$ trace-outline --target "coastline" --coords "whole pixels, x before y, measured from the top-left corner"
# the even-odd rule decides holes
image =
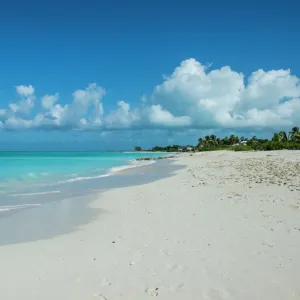
[[[149,153],[153,156],[143,158],[145,153],[139,153],[137,158],[128,157],[128,158],[111,167],[102,168],[96,172],[92,169],[80,174],[65,174],[65,179],[61,174],[57,177],[38,182],[12,180],[10,186],[5,185],[0,187],[0,192],[2,196],[0,200],[0,217],[5,213],[11,210],[17,211],[19,210],[26,209],[31,206],[32,207],[41,205],[48,200],[51,201],[53,197],[50,195],[55,194],[55,200],[63,200],[66,198],[77,197],[79,193],[73,194],[69,192],[72,190],[72,184],[76,185],[75,189],[80,190],[79,185],[82,187],[82,194],[89,193],[86,189],[86,185],[83,181],[91,181],[98,185],[96,181],[106,177],[113,176],[128,169],[133,169],[143,167],[155,163],[158,159],[162,159],[168,157],[165,153],[157,153]],[[36,202],[36,196],[41,196],[42,194],[46,197],[42,203]],[[0,179],[0,183],[6,184],[6,180]],[[72,152],[76,154],[84,154],[87,152]],[[34,153],[29,152],[30,159]],[[23,198],[26,198],[26,203],[23,203]],[[23,154],[28,152],[19,152]],[[91,183],[87,183],[88,187]],[[46,153],[50,152],[43,152],[42,154]]]
[[[253,152],[242,153],[217,151],[194,154],[183,154],[172,160],[174,168],[165,176],[158,175],[166,168],[168,160],[163,160],[151,166],[138,168],[110,177],[116,179],[120,176],[128,182],[122,187],[112,188],[93,196],[89,203],[91,211],[101,212],[67,234],[59,235],[47,239],[0,246],[0,279],[3,286],[0,293],[3,299],[103,299],[151,299],[155,296],[165,300],[198,299],[243,299],[247,300],[260,299],[299,299],[300,291],[298,280],[300,276],[300,259],[298,253],[300,245],[300,175],[300,153],[295,151]],[[130,180],[147,176],[147,169],[154,169],[157,179],[130,186]]]
[[[106,176],[97,177],[84,180],[74,181],[69,181],[62,184],[54,185],[49,186],[49,191],[45,192],[38,192],[38,190],[28,196],[28,194],[19,194],[8,197],[7,204],[1,206],[2,214],[0,210],[0,246],[41,240],[50,238],[71,232],[101,215],[101,210],[91,209],[91,203],[96,199],[101,200],[104,192],[114,189],[128,187],[132,187],[149,183],[171,176],[177,170],[182,166],[174,165],[172,160],[165,159],[160,160],[156,163],[153,161],[131,166],[127,165],[119,167],[113,172]],[[21,205],[20,200],[24,202]]]

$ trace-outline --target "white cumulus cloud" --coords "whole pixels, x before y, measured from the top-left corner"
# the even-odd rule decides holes
[[[19,102],[9,104],[9,108],[11,112],[15,114],[18,113],[22,114],[30,112],[30,110],[34,107],[35,103],[34,104],[35,99],[35,95],[34,94],[35,90],[34,89],[31,85],[28,86],[22,85],[18,86],[16,86],[16,90],[21,99]]]
[[[47,95],[43,96],[41,100],[42,106],[46,109],[51,109],[55,103],[59,100],[59,94],[57,93],[53,95]]]
[[[134,107],[127,101],[117,101],[116,108],[105,113],[102,100],[106,93],[105,89],[95,83],[91,83],[84,89],[77,89],[72,95],[72,102],[65,104],[60,103],[59,94],[46,95],[41,98],[41,112],[31,113],[36,100],[34,87],[21,85],[16,87],[20,100],[0,109],[0,128],[13,130],[22,129],[52,129],[101,130],[99,131],[122,129],[148,129],[201,128],[205,129],[230,128],[245,128],[291,126],[298,125],[300,118],[300,79],[288,70],[271,70],[267,71],[259,69],[246,78],[243,73],[235,71],[228,66],[213,70],[192,58],[180,63],[169,76],[165,76],[162,82],[155,87],[150,95],[143,95],[138,105]]]
[[[187,127],[191,125],[191,118],[188,116],[174,116],[170,111],[163,109],[161,105],[152,105],[149,110],[149,121],[150,123],[158,126],[158,127],[162,126],[163,127]]]
[[[30,85],[27,86],[23,85],[19,85],[21,86],[16,86],[16,90],[18,94],[22,97],[29,97],[33,95],[34,95],[35,89]]]

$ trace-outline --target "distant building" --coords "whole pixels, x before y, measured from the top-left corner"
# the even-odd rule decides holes
[[[194,148],[192,147],[179,147],[178,150],[178,152],[190,152],[194,151]]]

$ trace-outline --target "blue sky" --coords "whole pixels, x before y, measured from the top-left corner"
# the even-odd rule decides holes
[[[199,136],[209,133],[224,135],[234,132],[246,135],[253,133],[264,136],[269,135],[278,128],[288,128],[298,124],[300,117],[300,89],[299,85],[300,69],[299,55],[300,51],[300,23],[297,12],[300,8],[297,1],[250,1],[145,1],[20,1],[0,2],[0,35],[1,39],[0,72],[0,149],[26,150],[41,149],[78,149],[83,150],[128,149],[137,144],[147,147],[157,144],[195,143]]]

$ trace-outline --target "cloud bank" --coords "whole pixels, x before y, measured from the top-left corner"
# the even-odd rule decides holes
[[[59,94],[45,95],[40,99],[36,99],[34,86],[16,86],[19,101],[10,104],[5,108],[0,108],[0,128],[10,130],[34,129],[39,130],[97,130],[146,129],[165,129],[200,128],[204,129],[231,128],[284,127],[291,127],[298,124],[300,119],[300,79],[291,74],[290,70],[275,70],[265,71],[260,69],[254,72],[247,78],[241,73],[232,70],[228,65],[219,69],[211,70],[196,60],[192,58],[181,62],[171,75],[165,77],[162,83],[154,88],[152,94],[143,96],[138,106],[132,108],[129,103],[122,100],[118,101],[115,109],[104,113],[102,100],[106,93],[105,89],[95,83],[91,83],[84,89],[75,90],[72,96],[72,102],[68,104],[61,104]]]

